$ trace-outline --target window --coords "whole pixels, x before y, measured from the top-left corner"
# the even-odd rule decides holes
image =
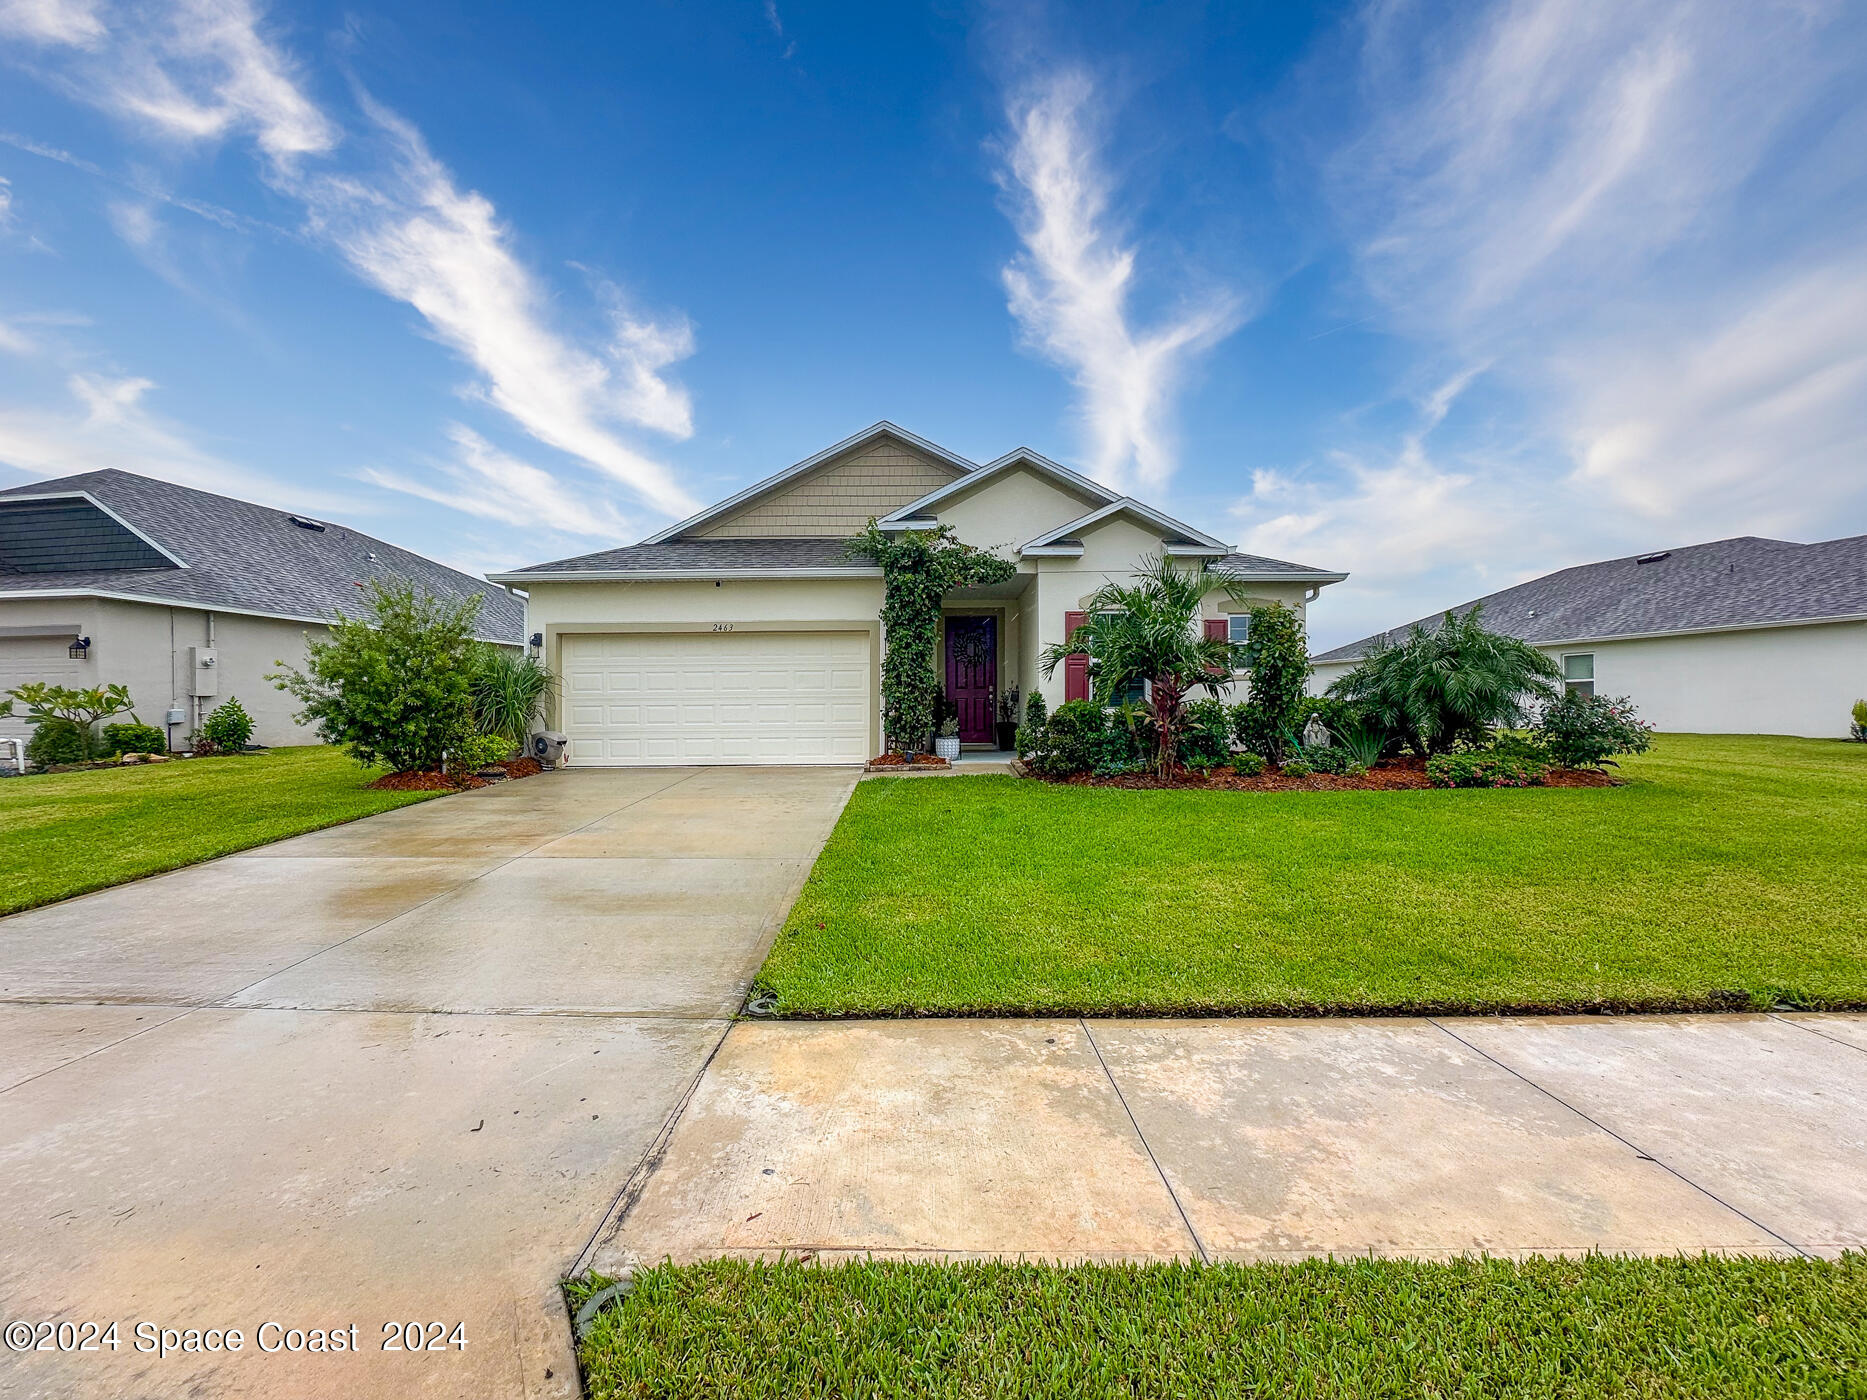
[[[1233,614],[1228,616],[1228,641],[1235,646],[1245,644],[1249,639],[1250,614]]]
[[[1138,706],[1146,706],[1149,702],[1151,687],[1149,682],[1144,679],[1136,679],[1130,681],[1124,689],[1112,695],[1110,701],[1111,707],[1118,707],[1124,704],[1130,704]]]
[[[1565,689],[1591,698],[1594,694],[1594,653],[1589,653],[1565,654],[1562,659]]]

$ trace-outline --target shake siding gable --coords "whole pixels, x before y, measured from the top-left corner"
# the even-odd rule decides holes
[[[859,533],[871,518],[883,516],[962,475],[957,470],[894,438],[882,437],[785,485],[781,489],[693,532],[690,538],[847,537]]]

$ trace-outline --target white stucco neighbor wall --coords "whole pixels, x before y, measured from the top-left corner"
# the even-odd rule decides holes
[[[190,646],[207,646],[210,614],[200,609],[90,597],[46,598],[0,598],[0,635],[42,624],[76,622],[93,643],[86,661],[53,660],[58,673],[37,674],[39,663],[16,662],[8,667],[1,690],[25,680],[42,680],[75,687],[123,684],[130,690],[138,719],[161,728],[170,705],[184,709],[186,720],[170,730],[172,744],[185,748],[200,716],[234,695],[255,721],[254,741],[270,746],[319,742],[315,731],[295,723],[296,702],[264,678],[282,659],[297,667],[303,664],[305,632],[326,636],[323,628],[305,623],[222,612],[211,613],[217,663],[215,696],[198,705],[191,697]],[[31,730],[16,719],[0,721],[0,733],[27,734]],[[2,650],[22,653],[26,648],[16,643]]]
[[[1867,696],[1867,621],[1722,631],[1638,639],[1583,642],[1542,648],[1558,660],[1570,653],[1593,653],[1596,694],[1631,697],[1642,717],[1661,731],[1693,733],[1758,733],[1847,738],[1851,703]],[[1317,667],[1310,688],[1317,693],[1352,666],[1349,662]]]

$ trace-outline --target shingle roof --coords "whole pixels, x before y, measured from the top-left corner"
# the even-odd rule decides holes
[[[404,578],[440,598],[481,597],[478,633],[486,639],[519,644],[524,636],[524,602],[496,586],[338,524],[325,522],[322,532],[299,527],[287,512],[115,469],[106,469],[0,490],[0,499],[83,491],[187,564],[188,568],[88,569],[57,572],[9,572],[0,567],[0,593],[94,591],[147,597],[187,606],[245,611],[297,619],[329,619],[339,611],[357,613],[359,584],[373,578]]]
[[[1867,616],[1867,535],[1807,545],[1757,537],[1742,537],[1565,569],[1481,598],[1485,626],[1536,643],[1589,640]],[[1404,626],[1341,646],[1312,658],[1320,662],[1359,660],[1380,639],[1397,640],[1408,630]],[[1443,618],[1440,613],[1417,623],[1431,632]]]
[[[757,538],[684,539],[615,548],[515,570],[511,576],[573,572],[654,571],[718,571],[788,569],[866,568],[866,561],[848,555],[846,539],[835,537],[767,537]]]
[[[1286,574],[1295,577],[1311,576],[1338,581],[1348,576],[1339,572],[1246,553],[1234,552],[1214,561],[1214,567],[1249,576]]]

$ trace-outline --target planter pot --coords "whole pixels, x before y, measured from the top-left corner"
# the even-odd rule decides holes
[[[1002,751],[1010,751],[1016,748],[1016,734],[1017,726],[1015,722],[998,722],[995,727],[996,748]]]
[[[950,762],[955,761],[959,758],[961,747],[961,740],[956,736],[949,737],[941,736],[935,739],[935,752],[937,756]]]

